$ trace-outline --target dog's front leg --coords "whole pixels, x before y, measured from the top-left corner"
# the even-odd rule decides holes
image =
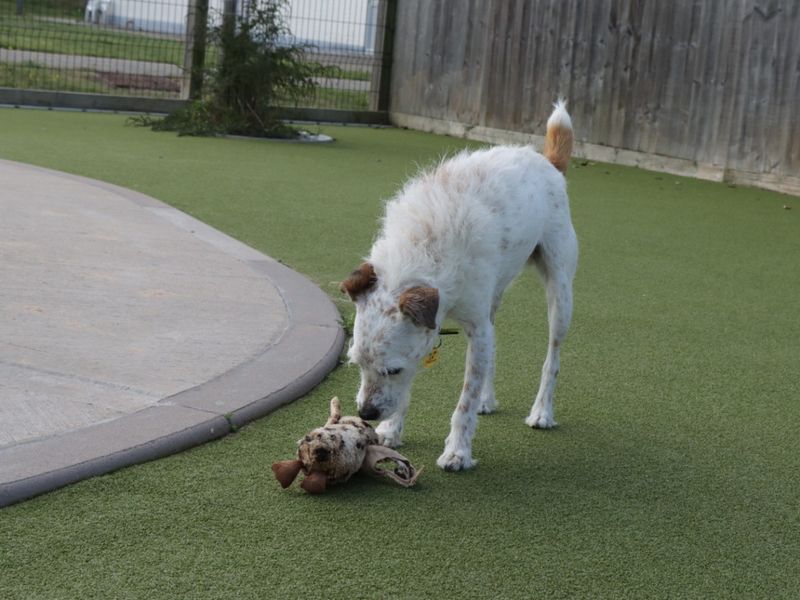
[[[469,469],[477,463],[471,456],[471,446],[477,422],[477,416],[481,403],[481,393],[484,389],[487,378],[491,377],[491,365],[493,365],[494,341],[494,331],[491,323],[488,319],[479,326],[465,325],[464,329],[469,338],[464,385],[458,404],[451,418],[451,430],[446,440],[444,452],[437,461],[438,466],[448,471],[455,471]]]
[[[410,394],[405,394],[399,401],[396,412],[386,419],[380,422],[376,428],[377,435],[378,433],[380,444],[392,448],[396,448],[402,445],[402,437],[404,422],[410,403]]]
[[[376,432],[379,437],[380,444],[392,448],[396,448],[402,445],[402,436],[404,421],[407,410],[407,404],[404,409],[399,410],[387,419],[380,422],[376,428]]]

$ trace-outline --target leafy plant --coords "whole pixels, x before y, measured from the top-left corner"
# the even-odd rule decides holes
[[[225,16],[221,24],[209,28],[209,46],[219,48],[221,58],[217,65],[205,71],[205,96],[164,118],[138,117],[132,119],[133,124],[148,125],[157,130],[173,130],[182,135],[206,135],[223,133],[264,137],[292,138],[297,136],[297,131],[283,123],[277,117],[276,104],[294,102],[312,93],[316,86],[314,77],[321,72],[321,65],[305,60],[306,46],[290,43],[291,34],[283,16],[286,0],[259,0],[244,16]]]

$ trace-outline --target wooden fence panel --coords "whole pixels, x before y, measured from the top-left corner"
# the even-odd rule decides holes
[[[459,124],[465,132],[474,127],[541,134],[553,100],[560,94],[567,95],[579,142],[671,158],[723,172],[732,170],[778,177],[800,178],[800,2],[790,0],[405,0],[399,3],[394,57],[391,113]]]

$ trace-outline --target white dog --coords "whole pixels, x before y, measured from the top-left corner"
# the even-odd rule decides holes
[[[400,445],[403,425],[409,403],[411,383],[421,359],[433,350],[443,319],[450,317],[460,323],[469,341],[464,384],[438,466],[450,471],[468,469],[476,463],[470,451],[478,413],[491,413],[496,405],[494,390],[494,317],[504,291],[529,260],[535,264],[546,285],[549,325],[549,344],[538,393],[526,422],[530,427],[553,428],[553,394],[559,367],[559,351],[569,326],[572,309],[572,282],[577,262],[577,241],[571,220],[564,176],[572,150],[572,124],[563,101],[559,101],[548,121],[543,156],[529,147],[503,146],[457,155],[407,183],[399,194],[387,204],[382,230],[367,260],[341,284],[356,305],[356,316],[349,359],[360,366],[361,384],[356,400],[362,419],[384,419],[376,428],[383,444],[393,447]]]

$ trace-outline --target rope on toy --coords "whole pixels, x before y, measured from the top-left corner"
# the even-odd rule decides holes
[[[380,445],[371,445],[367,447],[365,457],[361,469],[363,471],[375,475],[384,476],[389,478],[404,487],[410,487],[414,485],[418,477],[422,473],[424,466],[417,469],[413,466],[407,458],[390,448]],[[385,464],[390,465],[393,461],[396,465],[392,470],[382,467],[381,464]]]

